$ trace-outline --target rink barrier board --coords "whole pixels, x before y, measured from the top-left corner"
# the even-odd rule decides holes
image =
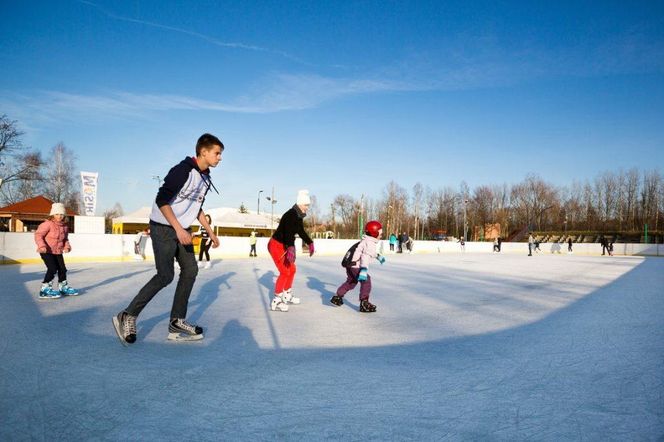
[[[135,262],[134,245],[134,235],[100,234],[70,234],[69,238],[73,251],[67,254],[65,260],[70,263],[89,262]],[[42,262],[37,252],[33,233],[0,232],[0,264],[25,264]],[[248,258],[250,247],[248,237],[220,237],[220,247],[210,250],[211,259]],[[614,243],[614,255],[623,256],[664,256],[664,244],[646,244]],[[460,244],[456,242],[434,241],[415,241],[413,249],[414,254],[439,253],[462,253]],[[342,256],[357,239],[338,240],[330,239],[315,239],[317,256]],[[573,244],[573,255],[594,256],[601,255],[602,248],[599,244],[591,243]],[[540,243],[540,254],[567,255],[567,244],[559,243]],[[466,242],[465,253],[493,253],[493,244],[489,242]],[[501,253],[518,254],[528,254],[528,243],[509,243],[503,242]],[[258,238],[256,244],[259,257],[268,257],[267,244],[269,238]],[[388,240],[382,240],[378,248],[388,257],[390,253]],[[146,260],[153,260],[151,243],[148,238],[145,250]],[[301,251],[301,239],[296,239],[296,245],[301,257],[306,253]]]

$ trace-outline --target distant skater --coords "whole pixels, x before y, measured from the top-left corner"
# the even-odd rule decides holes
[[[286,312],[289,308],[288,304],[299,304],[301,299],[292,295],[292,286],[296,271],[295,259],[296,261],[295,238],[296,233],[308,247],[310,257],[314,252],[314,243],[305,230],[303,220],[310,205],[309,190],[300,190],[297,195],[296,204],[283,214],[277,228],[268,243],[268,250],[279,272],[275,285],[273,298],[270,307],[272,311]]]
[[[206,214],[205,217],[210,228],[210,232],[202,224],[199,233],[201,237],[199,252],[198,262],[199,268],[203,263],[203,257],[205,256],[206,260],[205,269],[209,269],[211,266],[209,250],[212,244],[210,233],[214,231],[214,226],[213,228],[211,217]]]
[[[338,306],[343,305],[343,297],[349,291],[355,288],[358,283],[360,284],[360,295],[359,293],[360,304],[359,311],[365,313],[376,312],[376,306],[369,302],[371,287],[371,278],[368,273],[368,267],[371,259],[377,259],[382,265],[385,261],[385,258],[376,252],[376,247],[382,233],[382,226],[380,222],[376,221],[369,221],[365,227],[365,232],[361,241],[349,249],[350,255],[347,255],[349,259],[342,262],[345,266],[346,276],[346,281],[337,289],[336,294],[329,300],[333,305]],[[354,246],[356,250],[352,250]]]
[[[146,283],[126,308],[112,318],[115,330],[123,345],[131,344],[136,341],[136,321],[138,316],[156,294],[171,283],[174,278],[174,259],[178,262],[181,270],[175,291],[168,327],[168,339],[176,341],[193,341],[203,339],[203,328],[186,321],[188,303],[198,272],[192,241],[191,225],[196,219],[206,229],[212,242],[212,247],[217,247],[220,243],[202,209],[203,202],[208,191],[213,186],[210,176],[210,170],[219,164],[224,146],[218,138],[210,134],[204,134],[197,140],[195,157],[187,157],[168,172],[153,204],[150,219],[151,237],[157,274]]]
[[[135,255],[134,259],[139,260],[145,260],[145,249],[147,241],[149,237],[149,229],[145,229],[138,232],[135,237],[134,242],[134,249]]]
[[[573,253],[572,246],[573,243],[571,237],[569,237],[567,242],[568,244],[568,253]]]
[[[532,234],[529,234],[528,241],[528,256],[532,256],[532,253],[534,241]]]
[[[34,235],[34,239],[37,246],[37,251],[47,268],[41,287],[39,294],[39,300],[57,299],[63,295],[74,296],[79,294],[78,290],[74,289],[68,285],[67,278],[67,269],[65,265],[63,254],[71,252],[71,246],[68,239],[68,227],[65,221],[66,212],[65,207],[62,203],[53,203],[50,212],[48,219],[41,223]],[[57,289],[53,288],[52,283],[57,272],[59,284]]]
[[[256,248],[257,239],[256,237],[256,233],[257,232],[253,231],[250,234],[249,240],[250,248],[250,257],[257,257]]]
[[[465,252],[465,238],[461,236],[458,242],[460,243],[460,247],[462,252]]]

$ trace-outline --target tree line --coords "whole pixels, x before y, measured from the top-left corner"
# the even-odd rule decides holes
[[[332,231],[336,237],[353,238],[359,235],[362,220],[377,219],[383,223],[384,234],[405,232],[417,239],[428,239],[441,234],[458,238],[464,236],[472,240],[483,240],[497,224],[500,237],[507,238],[517,233],[530,231],[567,233],[582,232],[637,234],[644,231],[646,224],[652,234],[661,233],[664,210],[664,180],[659,170],[641,171],[635,168],[627,170],[609,171],[599,174],[593,180],[576,181],[569,185],[557,186],[547,182],[535,174],[529,174],[521,182],[511,185],[481,185],[472,189],[463,181],[458,188],[448,187],[433,189],[418,183],[409,191],[393,181],[387,184],[380,199],[373,199],[363,196],[359,198],[346,194],[336,196],[331,204],[327,215],[320,216],[321,207],[312,203],[310,225],[316,231]]]

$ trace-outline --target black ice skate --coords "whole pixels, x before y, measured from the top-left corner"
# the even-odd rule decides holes
[[[363,300],[360,302],[360,306],[359,311],[362,312],[368,313],[369,312],[376,312],[376,306],[372,304],[367,300]]]
[[[196,341],[204,338],[202,327],[190,324],[183,319],[172,319],[169,324],[169,330],[168,339],[176,341]]]
[[[336,306],[341,306],[344,304],[343,299],[343,298],[337,295],[335,295],[330,299],[330,303]]]
[[[113,317],[113,324],[117,335],[123,345],[131,344],[136,341],[136,317],[130,315],[123,311]]]

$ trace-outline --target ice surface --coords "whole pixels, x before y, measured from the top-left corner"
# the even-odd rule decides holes
[[[80,296],[40,302],[36,297],[44,270],[40,265],[0,266],[0,306],[2,312],[0,350],[0,440],[325,440],[612,440],[657,439],[664,436],[664,258],[499,255],[470,253],[463,255],[389,255],[387,264],[370,267],[377,314],[358,313],[359,288],[347,295],[344,307],[333,307],[327,302],[344,279],[339,257],[299,257],[294,291],[303,301],[286,313],[268,311],[276,268],[267,257],[216,261],[210,270],[201,270],[189,304],[189,319],[207,328],[204,342],[174,343],[166,340],[168,319],[175,283],[160,292],[138,318],[138,342],[129,348],[120,345],[110,320],[155,272],[152,263],[70,264],[68,281],[83,292]]]

